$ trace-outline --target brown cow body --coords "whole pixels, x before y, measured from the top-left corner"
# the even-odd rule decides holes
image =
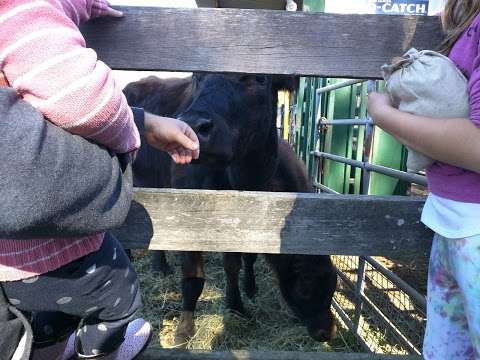
[[[201,156],[197,164],[176,167],[167,155],[146,145],[142,146],[134,166],[134,180],[137,187],[169,187],[194,189],[311,192],[312,188],[302,163],[298,160],[288,144],[278,140],[275,123],[278,89],[288,84],[287,79],[247,75],[197,75],[186,79],[164,80],[150,77],[128,85],[124,91],[131,106],[140,106],[157,115],[179,117],[194,129],[200,141]],[[329,340],[335,332],[335,324],[330,308],[332,298],[336,285],[336,273],[329,256],[283,255],[265,255],[276,274],[283,297],[293,311],[305,324],[311,336],[320,341]],[[204,285],[203,255],[199,252],[182,252],[182,282],[183,310],[176,336],[177,345],[183,343],[194,334],[193,312]],[[253,264],[256,258],[256,254],[224,253],[224,267],[226,275],[226,307],[240,313],[245,313],[239,288],[239,273],[243,259],[245,267],[244,288],[246,295],[252,298],[256,290]],[[164,270],[168,269],[162,252],[156,254],[156,263]]]

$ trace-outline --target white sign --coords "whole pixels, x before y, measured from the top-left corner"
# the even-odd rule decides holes
[[[428,11],[429,1],[427,0],[368,0],[368,5],[373,8],[373,12],[377,14],[400,15],[421,15],[425,16],[428,15]]]
[[[444,4],[444,0],[416,1],[400,0],[391,1],[369,0],[325,0],[325,11],[328,13],[363,14],[387,14],[391,15],[396,14],[408,15],[409,14],[426,15],[425,11],[430,15],[438,15],[442,9]]]

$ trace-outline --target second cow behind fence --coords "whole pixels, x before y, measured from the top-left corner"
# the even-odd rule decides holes
[[[124,91],[131,106],[139,106],[157,115],[177,117],[188,123],[199,136],[201,151],[200,159],[194,164],[186,166],[176,166],[167,155],[147,145],[144,141],[134,166],[134,185],[141,187],[169,187],[189,189],[240,190],[288,192],[311,192],[312,188],[302,164],[287,143],[278,140],[276,125],[276,109],[279,89],[294,89],[295,81],[292,77],[252,75],[195,74],[183,79],[162,79],[150,77],[128,84]],[[282,295],[292,311],[303,321],[312,337],[319,341],[329,341],[336,332],[334,317],[330,308],[336,285],[336,273],[329,256],[287,255],[271,255],[264,255],[277,276]],[[184,252],[182,256],[182,313],[176,333],[176,344],[181,345],[195,334],[193,313],[204,285],[204,268],[202,252]],[[239,287],[239,274],[242,262],[242,255],[237,253],[224,253],[224,267],[226,275],[226,308],[245,314]],[[247,296],[253,297],[256,290],[253,266],[256,254],[244,254],[244,290]],[[165,271],[168,265],[162,252],[157,252],[154,258],[160,268]]]

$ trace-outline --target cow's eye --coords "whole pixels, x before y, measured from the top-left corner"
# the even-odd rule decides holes
[[[262,85],[266,83],[266,76],[260,75],[242,75],[239,79],[240,82],[242,83],[251,85],[255,83]]]
[[[257,83],[262,84],[262,85],[266,83],[266,77],[264,76],[255,76],[255,79]]]
[[[246,83],[250,81],[252,77],[251,75],[243,75],[239,77],[239,82],[244,83]]]

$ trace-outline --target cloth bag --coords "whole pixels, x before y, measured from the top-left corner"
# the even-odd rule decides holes
[[[434,51],[428,50],[418,51],[412,48],[397,61],[390,65],[386,65],[382,67],[383,76],[386,82],[386,90],[390,97],[394,106],[401,111],[433,118],[469,118],[469,98],[467,85],[468,81],[462,73],[448,57]],[[408,171],[417,172],[433,164],[435,160],[408,148],[407,167]]]

